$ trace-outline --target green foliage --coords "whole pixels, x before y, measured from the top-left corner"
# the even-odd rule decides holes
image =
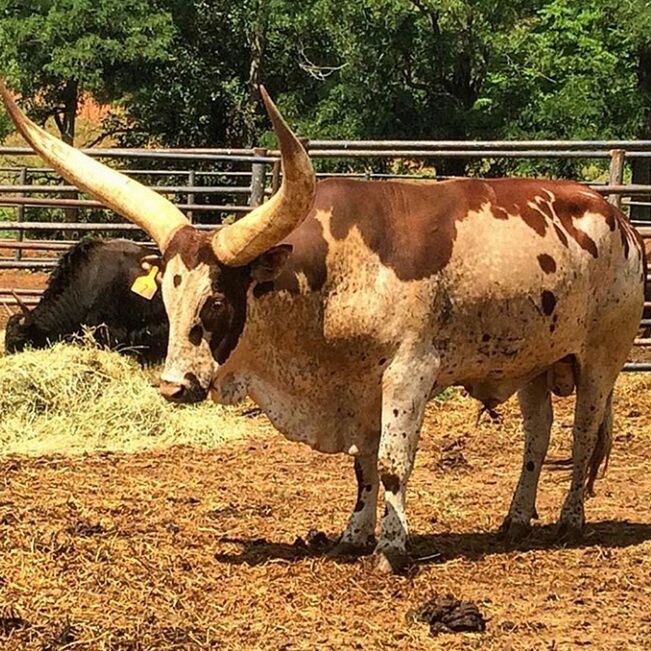
[[[257,4],[252,0],[222,0],[218,3],[201,0],[165,0],[163,3],[172,16],[176,31],[172,48],[174,55],[149,67],[146,75],[141,75],[125,102],[126,115],[113,114],[111,119],[122,125],[121,143],[125,144],[144,144],[152,138],[169,146],[189,147],[221,144],[225,142],[236,145],[252,137],[251,122],[255,110],[247,86],[250,63],[250,33]]]
[[[636,90],[636,50],[631,31],[632,23],[613,12],[609,2],[598,1],[588,4],[571,0],[553,0],[540,9],[531,20],[521,21],[512,32],[500,35],[499,56],[487,76],[482,104],[478,108],[486,125],[495,129],[504,137],[571,138],[620,138],[634,136],[640,125],[643,108]]]
[[[594,0],[590,4],[577,0],[315,0],[299,3],[289,0],[134,0],[128,4],[113,0],[37,0],[26,4],[0,0],[0,64],[22,92],[32,99],[34,114],[65,113],[71,84],[117,106],[103,127],[125,144],[157,143],[172,146],[234,146],[273,141],[257,99],[256,83],[264,81],[295,128],[313,138],[431,139],[508,138],[629,138],[651,129],[651,91],[643,80],[651,77],[651,3],[647,0]],[[575,172],[574,166],[535,165],[552,173]],[[491,160],[480,165],[483,172],[507,171]],[[467,162],[451,163],[450,171],[463,172]]]
[[[128,3],[117,0],[31,0],[27,2],[0,1],[0,68],[15,88],[28,98],[31,115],[42,122],[53,115],[63,136],[70,140],[74,135],[74,119],[80,97],[85,93],[104,101],[114,100],[136,83],[145,66],[169,58],[168,48],[175,28],[168,13],[159,9],[155,0],[132,0]]]
[[[372,0],[362,3],[319,0],[309,6],[302,20],[287,20],[279,27],[277,37],[270,36],[270,46],[290,48],[284,55],[286,67],[293,70],[290,86],[291,102],[301,113],[311,131],[322,137],[411,138],[464,138],[474,135],[473,109],[480,95],[486,71],[490,64],[497,34],[510,30],[518,16],[518,3],[501,0],[485,2],[414,0]],[[279,88],[287,87],[283,80],[278,79]],[[306,80],[311,92],[305,93]]]

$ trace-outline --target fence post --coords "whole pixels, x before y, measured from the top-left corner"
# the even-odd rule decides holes
[[[27,185],[27,167],[22,167],[19,173],[18,180],[18,184],[22,186]],[[25,205],[19,205],[16,210],[16,222],[22,223],[25,219]],[[16,236],[16,240],[17,244],[22,242],[24,239],[24,232],[22,229],[17,231]],[[22,248],[18,247],[15,252],[15,260],[20,261],[22,258]],[[18,196],[26,196],[24,192],[20,192]]]
[[[274,163],[272,171],[272,176],[271,193],[273,197],[279,189],[280,185],[281,165],[281,161],[277,159]]]
[[[632,174],[632,184],[651,185],[651,159],[639,158],[635,158],[631,160]],[[640,221],[651,221],[651,195],[638,195],[632,198],[644,205],[632,205],[630,209],[630,219]]]
[[[190,170],[188,174],[188,185],[190,188],[195,187],[196,183],[196,174],[194,170]],[[194,192],[189,192],[187,196],[187,203],[190,205],[194,205],[196,198]],[[191,223],[193,223],[194,215],[193,210],[188,210],[187,217]]]
[[[609,180],[609,185],[623,185],[624,166],[625,150],[621,149],[614,149],[610,151],[611,158]],[[609,202],[619,208],[621,208],[622,198],[622,194],[612,194],[607,197]]]
[[[266,182],[266,164],[263,163],[256,162],[252,164],[251,173],[251,190],[249,204],[252,207],[256,207],[262,204],[264,200],[264,194]],[[259,157],[267,156],[267,148],[254,148],[254,156]]]

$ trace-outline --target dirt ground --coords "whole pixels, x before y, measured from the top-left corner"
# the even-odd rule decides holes
[[[408,497],[413,554],[419,560],[409,577],[376,576],[369,558],[347,563],[334,561],[302,544],[311,528],[323,531],[332,539],[342,530],[356,494],[351,462],[349,458],[322,455],[282,439],[262,416],[249,415],[250,437],[210,451],[181,447],[133,455],[107,454],[78,457],[2,458],[0,476],[0,649],[287,649],[578,649],[651,649],[651,375],[626,375],[620,381],[616,411],[616,438],[610,468],[587,507],[588,524],[583,544],[568,547],[555,544],[553,526],[568,480],[566,471],[544,470],[538,506],[540,525],[521,546],[506,546],[495,533],[506,511],[519,466],[522,437],[514,400],[503,407],[501,423],[485,418],[476,426],[477,404],[459,395],[430,405]],[[476,603],[488,621],[486,633],[430,635],[427,625],[406,623],[406,613],[434,595],[448,593]],[[558,400],[550,458],[567,457],[571,400]]]

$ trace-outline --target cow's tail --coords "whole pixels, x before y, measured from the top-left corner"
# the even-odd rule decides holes
[[[589,463],[588,476],[586,484],[586,494],[589,496],[594,496],[594,484],[600,468],[603,463],[603,475],[606,472],[608,465],[612,444],[613,415],[612,406],[613,394],[611,390],[606,402],[606,406],[603,419],[598,431],[597,441],[591,458]]]

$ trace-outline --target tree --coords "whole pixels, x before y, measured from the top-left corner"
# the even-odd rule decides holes
[[[579,0],[550,0],[529,19],[520,21],[509,33],[501,33],[496,44],[498,54],[490,71],[477,108],[483,122],[495,137],[513,138],[610,139],[645,137],[644,125],[649,119],[651,93],[643,91],[644,80],[639,71],[644,50],[649,45],[651,21],[648,0],[634,0],[628,3],[600,0],[587,4]],[[546,164],[546,170],[576,174],[576,164]]]
[[[289,79],[276,79],[274,86],[289,88],[284,99],[303,119],[305,132],[317,137],[437,139],[467,139],[481,134],[483,124],[477,121],[476,108],[487,75],[493,64],[497,42],[501,34],[510,30],[522,14],[530,13],[533,1],[483,0],[369,0],[361,3],[353,1],[317,0],[306,7],[301,17],[288,0],[284,13],[285,19],[269,37],[269,50],[282,60],[284,64],[273,66],[273,71],[290,71]],[[460,173],[459,162],[450,162],[448,171]]]
[[[256,107],[252,106],[253,86],[261,80],[261,67],[264,63],[264,56],[267,14],[266,0],[222,0],[218,3],[205,0],[165,0],[164,5],[173,17],[176,33],[171,48],[173,56],[156,64],[125,99],[123,114],[115,113],[113,118],[126,126],[120,141],[124,144],[142,144],[159,142],[169,146],[196,147],[222,145],[226,142],[234,146],[254,143],[257,135],[255,124]]]
[[[77,113],[80,101],[85,94],[104,102],[113,101],[144,77],[148,66],[169,58],[168,48],[175,30],[169,13],[159,8],[156,0],[132,0],[128,4],[117,0],[31,0],[25,3],[0,0],[0,68],[26,100],[30,115],[42,123],[52,116],[63,140],[70,143],[74,140]]]

